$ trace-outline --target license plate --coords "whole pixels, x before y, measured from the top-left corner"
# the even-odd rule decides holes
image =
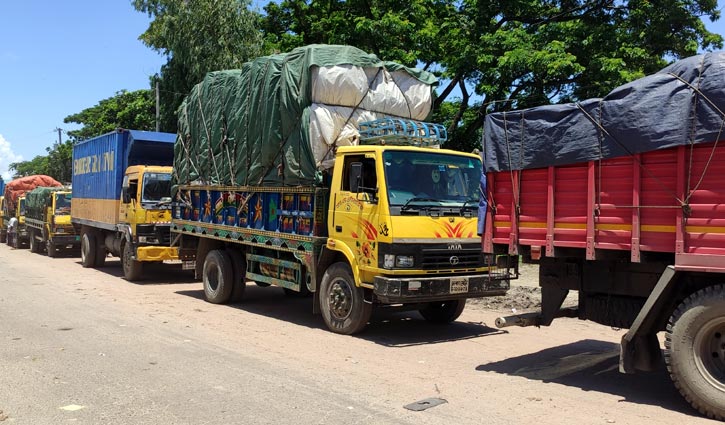
[[[456,294],[467,293],[469,289],[469,282],[467,278],[452,278],[450,282],[450,294]]]
[[[194,261],[183,261],[182,264],[182,270],[194,270],[196,266],[196,262]]]

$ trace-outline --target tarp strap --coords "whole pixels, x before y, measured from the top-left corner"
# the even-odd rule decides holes
[[[336,146],[336,144],[340,135],[354,115],[360,105],[370,92],[372,84],[376,81],[380,73],[384,69],[381,65],[372,80],[369,82],[364,95],[362,96],[360,100],[354,107],[347,118],[344,124],[340,128],[337,134],[325,153],[322,157],[321,161],[317,165],[318,170],[321,163]]]
[[[209,147],[209,154],[211,158],[215,173],[216,173],[216,181],[220,184],[222,183],[221,180],[216,162],[215,156],[213,150],[212,144],[211,135],[208,128],[203,109],[203,106],[201,102],[201,96],[199,96],[197,100],[198,100],[199,108],[201,114],[202,122],[204,126],[204,129],[207,135],[207,139]]]
[[[235,179],[234,175],[235,163],[235,157],[231,156],[229,152],[229,147],[228,128],[226,114],[222,113],[222,138],[221,147],[223,147],[227,155],[227,162],[229,166],[230,172],[229,176],[230,180],[230,185],[234,185],[234,181]]]
[[[686,204],[692,195],[700,186],[711,163],[725,126],[725,113],[717,107],[717,105],[702,92],[699,88],[694,86],[680,77],[670,72],[669,75],[675,78],[687,86],[703,99],[708,104],[722,117],[721,125],[717,137],[715,141],[709,158],[703,169],[703,171],[698,182],[693,189],[688,192],[685,202]]]
[[[610,138],[628,154],[638,165],[644,171],[654,180],[659,182],[682,207],[686,206],[686,202],[680,199],[677,195],[676,191],[669,188],[656,176],[651,173],[642,163],[640,159],[624,145],[619,141],[610,133],[585,110],[579,102],[577,102],[576,106],[592,124],[599,128],[604,134]]]

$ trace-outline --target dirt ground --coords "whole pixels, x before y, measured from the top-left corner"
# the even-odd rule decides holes
[[[311,298],[289,298],[279,289],[248,285],[245,301],[235,305],[214,305],[204,301],[200,282],[177,267],[149,267],[144,283],[123,281],[118,261],[111,259],[103,269],[83,269],[75,256],[55,259],[0,245],[0,422],[27,424],[75,423],[80,424],[282,424],[534,424],[716,424],[700,416],[684,401],[670,381],[664,366],[653,372],[628,376],[617,372],[619,344],[623,331],[573,319],[558,319],[552,327],[495,329],[493,323],[504,311],[533,309],[538,301],[535,267],[525,266],[509,297],[470,303],[457,323],[446,326],[431,326],[415,312],[375,311],[367,330],[353,337],[329,333],[320,317],[311,313]],[[411,411],[403,406],[430,398],[445,400],[441,404],[423,411]]]

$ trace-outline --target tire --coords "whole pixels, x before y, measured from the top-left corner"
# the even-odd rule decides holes
[[[32,253],[39,253],[40,251],[38,242],[35,235],[35,232],[29,232],[29,248]]]
[[[7,233],[5,232],[0,232],[0,243],[6,243],[7,239]]]
[[[443,324],[447,324],[456,320],[462,313],[466,304],[466,299],[454,300],[430,303],[427,307],[419,310],[419,312],[424,319],[430,323]]]
[[[325,271],[320,287],[320,310],[327,326],[332,332],[349,335],[354,334],[363,330],[370,318],[372,311],[372,304],[365,302],[363,289],[355,285],[351,269],[346,263],[339,262],[332,265]]]
[[[205,297],[208,302],[216,304],[224,304],[230,301],[234,284],[234,272],[232,262],[229,255],[226,251],[218,249],[209,251],[204,262],[202,275]]]
[[[700,290],[691,295],[680,304],[670,318],[667,327],[665,339],[665,361],[672,380],[682,395],[696,410],[712,419],[725,420],[725,285],[718,285]]]
[[[124,243],[122,255],[122,265],[125,279],[132,282],[141,280],[143,269],[143,263],[139,261],[133,259],[134,253],[132,244],[128,243]],[[96,249],[95,253],[98,254],[98,249]]]
[[[237,250],[231,249],[226,251],[230,259],[233,271],[232,283],[233,282],[231,295],[229,301],[231,303],[236,303],[243,300],[246,288],[246,264],[243,253]]]
[[[48,257],[53,258],[57,257],[58,253],[57,254],[56,246],[49,240],[47,241],[46,242],[46,252],[48,256]]]
[[[95,265],[96,245],[96,241],[95,236],[91,233],[86,232],[82,234],[81,241],[81,263],[84,268],[93,268]]]
[[[108,253],[106,249],[105,244],[103,240],[103,235],[99,234],[96,234],[96,241],[95,266],[96,268],[100,268],[105,266],[107,255]]]

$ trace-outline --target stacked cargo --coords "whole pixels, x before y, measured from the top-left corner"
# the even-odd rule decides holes
[[[431,113],[436,78],[430,73],[381,60],[356,48],[348,46],[313,45],[295,49],[289,53],[258,58],[237,70],[212,72],[195,87],[179,109],[179,137],[174,156],[175,177],[180,184],[194,183],[253,186],[293,186],[310,185],[319,180],[320,172],[332,167],[336,146],[357,145],[359,137],[358,123],[393,116],[423,121]]]

